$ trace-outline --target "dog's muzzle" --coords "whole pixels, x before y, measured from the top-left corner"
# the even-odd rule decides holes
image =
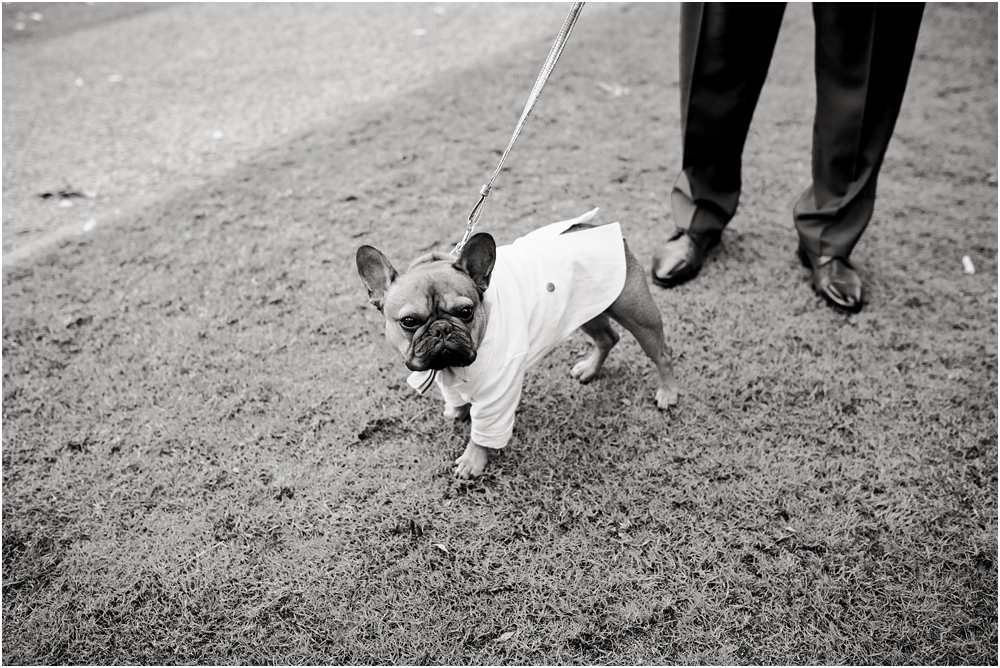
[[[430,369],[440,370],[446,368],[468,366],[474,362],[477,355],[468,332],[446,320],[437,320],[428,325],[425,331],[415,338],[412,347],[413,354],[411,360],[407,365],[411,370],[420,371]]]

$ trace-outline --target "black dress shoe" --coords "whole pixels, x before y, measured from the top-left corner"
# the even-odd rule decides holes
[[[677,230],[664,247],[654,254],[652,268],[652,281],[662,287],[674,287],[696,276],[702,265],[706,252],[719,243],[722,233],[702,234]]]
[[[815,291],[826,299],[831,305],[840,310],[856,313],[861,310],[863,303],[863,290],[861,278],[846,258],[815,255],[800,245],[798,250],[798,254],[804,266],[812,270],[812,285]]]

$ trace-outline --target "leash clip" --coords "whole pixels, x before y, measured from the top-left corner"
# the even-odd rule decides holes
[[[484,184],[479,191],[480,195],[480,199],[469,215],[465,232],[461,240],[451,252],[451,255],[459,255],[464,246],[471,236],[481,214],[492,187],[490,184]]]

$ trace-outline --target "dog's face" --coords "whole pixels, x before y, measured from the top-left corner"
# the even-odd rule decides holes
[[[480,233],[469,239],[458,259],[436,252],[420,257],[411,264],[406,274],[399,275],[384,254],[370,246],[361,246],[357,252],[357,267],[372,304],[380,310],[386,319],[386,337],[391,346],[400,353],[406,366],[412,371],[467,366],[474,362],[486,327],[488,317],[482,302],[495,263],[496,247],[492,236]]]

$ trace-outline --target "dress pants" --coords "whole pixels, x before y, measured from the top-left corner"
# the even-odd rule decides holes
[[[793,218],[802,246],[813,254],[847,258],[872,218],[878,173],[901,106],[923,11],[923,3],[813,3],[816,36],[815,67],[817,101],[813,127],[812,182],[793,208]],[[676,228],[705,235],[721,232],[735,213],[740,195],[742,154],[747,132],[771,59],[785,4],[729,3],[683,3],[681,13],[680,78],[683,148],[683,164],[671,197]]]

